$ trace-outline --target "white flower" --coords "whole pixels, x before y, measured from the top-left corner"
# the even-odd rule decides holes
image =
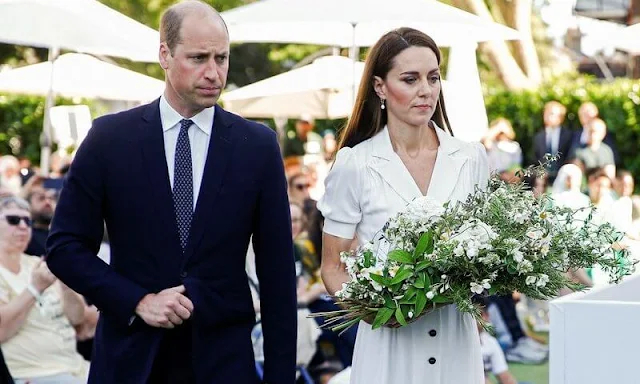
[[[447,275],[446,274],[442,274],[441,276],[441,280],[442,278],[443,280],[447,278]]]
[[[538,281],[536,282],[536,286],[539,287],[545,287],[548,282],[549,282],[549,278],[548,275],[544,274],[540,274],[538,277]]]
[[[524,260],[524,254],[519,250],[517,249],[513,251],[512,256],[515,262],[520,263]]]
[[[431,197],[423,196],[415,199],[408,205],[402,215],[411,221],[427,221],[435,219],[441,216],[444,212],[444,206]]]
[[[537,228],[529,228],[526,234],[527,237],[533,240],[538,240],[542,238],[543,236],[543,232],[541,229]]]
[[[475,258],[478,254],[478,248],[475,247],[475,244],[471,243],[470,242],[469,247],[467,250],[467,255],[469,259],[471,259]]]
[[[414,314],[413,311],[409,311],[408,313],[408,317],[409,319],[413,318]]]
[[[471,291],[477,294],[481,294],[485,289],[490,289],[491,287],[490,282],[489,284],[489,279],[484,279],[481,283],[477,283],[473,282],[470,283],[471,289]]]
[[[516,211],[513,215],[513,219],[516,223],[520,224],[524,224],[527,220],[529,217],[528,212],[518,211]]]
[[[479,220],[472,219],[461,225],[452,239],[458,240],[460,243],[471,242],[478,244],[477,248],[483,249],[494,239],[498,237],[492,227]]]
[[[537,279],[536,276],[527,276],[525,282],[526,285],[531,285],[535,283]]]
[[[434,292],[432,291],[428,291],[426,295],[427,299],[432,300],[435,296]]]
[[[457,256],[461,256],[464,255],[465,252],[463,247],[462,247],[460,243],[454,250],[454,254]]]
[[[390,268],[389,269],[389,274],[392,278],[395,277],[396,274],[400,267],[396,265]]]
[[[482,294],[482,293],[484,290],[483,286],[474,282],[471,282],[470,284],[471,288],[470,288],[472,292],[478,294]]]

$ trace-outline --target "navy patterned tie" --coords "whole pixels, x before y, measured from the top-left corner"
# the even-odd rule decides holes
[[[180,130],[175,151],[174,174],[173,195],[175,212],[179,231],[180,241],[183,253],[186,247],[190,229],[193,213],[193,186],[192,163],[191,151],[188,133],[189,127],[194,123],[190,120],[184,119],[180,121]]]

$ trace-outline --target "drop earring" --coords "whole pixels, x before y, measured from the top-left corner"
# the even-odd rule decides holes
[[[382,99],[381,97],[381,103],[380,107],[383,111],[386,108],[385,103],[385,99]]]

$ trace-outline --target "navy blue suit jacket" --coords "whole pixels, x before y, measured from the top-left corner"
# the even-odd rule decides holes
[[[275,133],[267,127],[243,119],[216,106],[213,128],[202,182],[185,253],[181,250],[166,161],[158,100],[150,104],[117,114],[98,118],[77,153],[63,187],[47,243],[47,259],[50,269],[68,286],[87,297],[100,311],[90,375],[90,383],[144,383],[151,369],[155,355],[165,330],[149,326],[140,319],[130,322],[138,303],[145,295],[183,284],[194,305],[192,317],[192,352],[197,383],[257,383],[250,334],[255,318],[245,267],[246,252],[252,234],[260,286],[265,355],[264,380],[269,383],[293,383],[295,379],[296,321],[295,273],[289,209],[283,165]],[[103,233],[103,219],[106,223],[111,245],[111,266],[96,257]]]

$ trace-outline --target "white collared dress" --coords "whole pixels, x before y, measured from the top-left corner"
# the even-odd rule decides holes
[[[452,304],[424,316],[407,326],[396,329],[384,328],[373,330],[369,324],[360,321],[351,372],[351,384],[484,384],[483,364],[477,325],[470,315],[460,313]],[[386,126],[380,133],[352,148],[343,148],[337,154],[335,162],[325,182],[326,191],[318,206],[325,218],[324,233],[351,240],[356,234],[361,244],[372,239],[389,218],[404,208],[408,202],[421,195],[419,188],[402,161],[393,150]],[[486,187],[488,178],[488,164],[485,150],[480,143],[466,143],[450,136],[441,129],[435,127],[440,144],[427,195],[443,202],[450,200],[464,200],[477,184],[481,188]]]

